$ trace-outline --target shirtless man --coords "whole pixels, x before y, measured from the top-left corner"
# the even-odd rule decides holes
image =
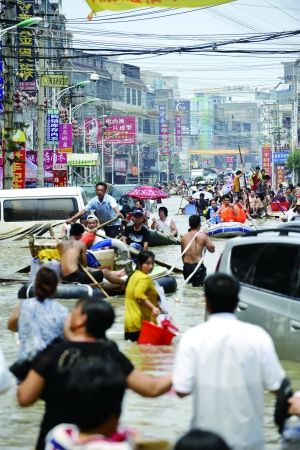
[[[71,227],[69,240],[58,243],[58,247],[61,257],[61,276],[64,281],[73,282],[78,282],[84,284],[91,284],[92,281],[87,274],[80,270],[80,265],[87,268],[86,246],[80,239],[84,232],[84,228],[81,224],[75,223]],[[97,282],[101,283],[104,277],[113,284],[124,285],[125,281],[120,278],[121,273],[113,273],[106,269],[100,270],[94,270],[88,269]]]
[[[183,270],[184,279],[187,279],[195,270],[197,265],[202,257],[203,251],[206,248],[209,252],[214,253],[215,249],[214,245],[205,233],[200,232],[200,216],[196,215],[189,216],[189,224],[190,228],[188,232],[182,236],[181,243],[181,250],[182,252],[189,246],[188,250],[186,252],[182,257],[184,265]],[[206,275],[206,268],[203,263],[202,263],[194,275],[189,281],[195,287],[203,286]],[[192,241],[191,245],[189,247],[190,241]]]

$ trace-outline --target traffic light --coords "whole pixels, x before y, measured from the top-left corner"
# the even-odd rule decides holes
[[[20,92],[18,91],[17,90],[14,94],[14,105],[16,109],[21,109],[22,107],[22,97]]]

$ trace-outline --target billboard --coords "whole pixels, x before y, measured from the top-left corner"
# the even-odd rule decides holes
[[[175,117],[175,146],[181,148],[182,146],[182,116],[177,114]]]
[[[72,151],[72,124],[59,124],[59,136],[58,151],[64,153],[71,153]]]
[[[136,144],[137,141],[136,138],[137,129],[136,124],[136,116],[110,116],[105,119],[105,123],[109,126],[104,130],[104,135],[105,143],[110,144]]]
[[[178,113],[181,117],[182,129],[182,135],[190,135],[191,128],[190,123],[191,114],[190,110],[191,108],[190,101],[188,100],[185,100],[181,101],[176,101],[174,107],[177,115]]]
[[[17,44],[18,62],[19,84],[19,89],[22,91],[27,91],[29,92],[36,91],[35,51],[34,30],[30,28],[21,28],[17,30]],[[16,13],[18,22],[28,19],[34,16],[34,0],[17,0]]]
[[[160,159],[163,160],[170,156],[169,139],[169,125],[167,120],[166,111],[166,105],[162,104],[160,105],[159,106],[159,140],[160,144],[159,145],[159,149]]]
[[[267,174],[269,174],[271,177],[272,180],[272,170],[271,159],[272,153],[270,144],[263,144],[262,147],[262,169],[265,169]]]
[[[46,137],[47,143],[58,143],[59,139],[59,122],[60,120],[58,110],[48,110],[46,118]]]
[[[13,173],[13,189],[16,189],[25,188],[25,148],[14,152]]]

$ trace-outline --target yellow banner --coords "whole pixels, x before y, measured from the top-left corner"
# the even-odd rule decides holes
[[[170,8],[195,8],[220,5],[231,2],[236,0],[86,0],[90,7],[94,13],[99,12],[105,10],[112,10],[117,11],[133,9],[138,8],[153,7],[163,8],[165,7]]]

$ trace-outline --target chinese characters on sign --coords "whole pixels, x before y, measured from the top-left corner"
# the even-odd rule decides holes
[[[72,151],[72,124],[59,124],[59,138],[58,151],[64,153],[71,153]]]
[[[289,154],[289,152],[287,151],[276,151],[274,152],[273,153],[273,160],[274,164],[285,164],[288,158]]]
[[[182,146],[182,126],[181,115],[176,115],[175,120],[175,146],[181,148]]]
[[[93,12],[99,12],[105,10],[112,10],[116,11],[133,9],[138,8],[156,7],[159,8],[196,8],[206,6],[212,6],[230,2],[234,0],[209,0],[211,1],[203,0],[86,0]]]
[[[191,117],[190,110],[190,101],[186,100],[182,101],[179,101],[175,102],[175,109],[177,113],[181,115],[181,121],[182,135],[190,135],[190,115]]]
[[[41,86],[46,87],[58,87],[63,88],[68,86],[69,84],[69,77],[64,75],[55,75],[44,74],[41,78]]]
[[[271,156],[271,148],[270,144],[263,144],[262,147],[262,168],[266,170],[266,173],[270,175],[272,181],[272,175]]]
[[[160,145],[159,143],[160,149],[159,151],[160,155],[160,160],[165,160],[170,156],[169,141],[169,126],[168,122],[166,118],[166,105],[162,104],[160,105],[159,106],[159,137]]]
[[[283,183],[285,180],[285,170],[283,165],[277,165],[276,167],[275,165],[276,182],[276,188],[280,187],[279,186],[279,184]]]
[[[3,66],[2,49],[2,45],[0,42],[0,113],[4,112],[3,111],[3,98],[4,94],[3,77]]]
[[[17,49],[18,53],[19,90],[30,92],[36,91],[35,57],[34,52],[34,30],[27,28],[20,28],[17,33],[17,39],[18,45]],[[34,16],[34,0],[18,0],[17,5],[17,20],[22,21],[30,18]]]
[[[105,133],[104,137],[107,144],[136,144],[136,118],[133,116],[109,116],[105,121],[109,126],[105,129]]]
[[[67,153],[64,153],[54,152],[53,166],[53,170],[56,171],[67,170]]]
[[[58,143],[59,139],[59,114],[55,112],[57,110],[52,110],[52,112],[49,111],[47,115],[46,122],[46,139],[48,143]]]
[[[18,151],[14,152],[13,174],[13,189],[18,189],[25,188],[25,149],[23,149]]]

